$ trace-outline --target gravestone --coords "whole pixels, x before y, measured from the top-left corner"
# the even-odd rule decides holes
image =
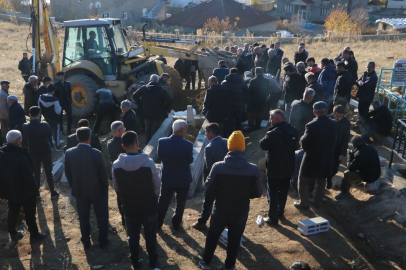
[[[406,84],[406,59],[398,59],[394,64],[394,70],[392,82],[392,85],[396,85],[403,86]]]

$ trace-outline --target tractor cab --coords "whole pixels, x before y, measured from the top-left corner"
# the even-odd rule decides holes
[[[87,61],[88,61],[96,65],[104,76],[117,77],[119,71],[118,68],[118,57],[127,52],[127,47],[119,19],[113,19],[109,18],[105,19],[96,19],[91,19],[68,21],[64,22],[65,32],[65,39],[63,59],[62,64],[63,68],[70,68],[78,62],[80,62],[85,65]],[[88,63],[88,65],[95,66],[89,63]]]

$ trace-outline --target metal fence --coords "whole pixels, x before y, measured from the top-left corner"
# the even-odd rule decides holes
[[[389,164],[390,169],[393,162],[393,157],[395,153],[400,159],[401,157],[404,161],[406,146],[406,132],[406,119],[398,119],[397,121],[396,130],[394,135],[394,139],[393,143],[391,156]]]
[[[380,72],[376,94],[376,99],[381,101],[381,103],[386,105],[392,113],[393,117],[393,125],[396,126],[398,125],[398,119],[405,119],[406,106],[405,93],[406,81],[404,85],[393,84],[394,68],[381,68]]]

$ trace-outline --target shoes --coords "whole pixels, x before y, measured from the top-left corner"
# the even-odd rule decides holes
[[[294,201],[294,206],[299,209],[310,209],[310,206],[303,206],[300,201],[296,201],[295,203]]]
[[[56,151],[63,151],[63,147],[60,145],[57,146],[53,149]]]
[[[211,268],[209,264],[206,264],[202,259],[199,263],[199,265],[200,269],[207,270],[211,270]]]
[[[13,241],[17,241],[23,238],[23,231],[16,231],[18,232],[12,235],[11,236],[11,240]]]
[[[31,235],[30,240],[31,241],[29,242],[34,243],[46,238],[49,235],[45,233],[38,233],[37,236],[32,237]]]
[[[201,223],[197,222],[193,224],[192,227],[196,229],[207,229],[207,227],[206,223]]]
[[[345,192],[342,192],[334,197],[336,198],[334,199],[338,200],[347,198],[352,197],[351,193],[347,192],[349,193]]]
[[[60,195],[58,192],[55,191],[51,193],[51,199],[58,199]]]
[[[277,226],[278,224],[278,220],[274,221],[272,220],[268,217],[269,218],[263,218],[263,221],[269,225],[272,226]]]

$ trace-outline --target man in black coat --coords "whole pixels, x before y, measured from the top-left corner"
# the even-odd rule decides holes
[[[113,136],[113,138],[108,141],[107,144],[108,151],[110,160],[111,161],[111,165],[118,159],[119,155],[126,152],[122,145],[122,141],[121,136],[125,133],[126,129],[124,126],[123,122],[120,121],[116,121],[111,124],[111,129]],[[124,214],[122,210],[121,204],[121,200],[120,195],[118,191],[116,191],[117,197],[117,202],[119,213],[121,214],[123,227],[125,227],[125,219]]]
[[[356,80],[358,77],[357,70],[358,72],[358,66],[357,62],[354,57],[351,57],[351,51],[347,50],[344,50],[342,55],[344,60],[345,68],[351,75],[353,79],[353,85],[354,85]]]
[[[56,88],[55,95],[58,99],[62,108],[62,111],[60,115],[60,129],[62,134],[65,134],[64,130],[63,121],[63,112],[64,110],[68,119],[67,122],[67,134],[69,135],[71,134],[72,118],[72,95],[71,84],[69,81],[65,81],[65,72],[61,71],[57,73],[57,82],[55,83],[54,84]]]
[[[9,121],[7,125],[10,130],[14,129],[18,130],[22,133],[22,127],[25,122],[26,122],[25,113],[23,107],[18,103],[18,99],[16,95],[11,95],[7,97],[7,102],[9,106]]]
[[[292,102],[290,118],[289,122],[292,126],[296,128],[298,132],[298,137],[301,138],[305,131],[305,127],[309,122],[313,120],[314,117],[313,110],[310,104],[311,104],[315,94],[315,91],[309,88],[303,93],[303,99],[299,100],[296,100]]]
[[[63,149],[65,153],[68,149],[75,147],[79,144],[79,142],[75,133],[67,137],[67,143],[64,147]],[[99,138],[96,134],[92,133],[91,136],[91,140],[90,144],[92,148],[96,149],[102,152],[102,146],[100,142]],[[78,121],[78,128],[85,127],[89,127],[89,121],[86,119],[82,119]]]
[[[124,124],[125,127],[127,131],[134,131],[134,132],[138,131],[138,129],[136,123],[137,121],[135,112],[134,112],[131,107],[131,103],[129,100],[125,100],[121,102],[121,106],[122,114],[120,115],[120,119]]]
[[[48,186],[51,192],[51,199],[55,199],[59,197],[59,195],[56,191],[54,185],[54,180],[52,170],[53,166],[52,159],[52,131],[50,126],[48,123],[40,121],[41,117],[41,110],[38,106],[34,106],[30,108],[30,123],[25,123],[22,128],[24,136],[26,136],[28,144],[28,151],[30,155],[33,162],[34,178],[36,182],[37,186],[37,190],[36,194],[37,198],[40,198],[40,194],[39,187],[40,189],[41,167],[41,163],[43,164]]]
[[[221,84],[228,89],[231,101],[231,105],[228,120],[225,129],[224,137],[228,137],[234,130],[242,130],[242,120],[244,112],[244,107],[247,101],[248,93],[248,87],[241,75],[238,74],[238,70],[236,68],[232,68],[229,75],[225,76],[224,80]]]
[[[268,73],[274,76],[276,76],[277,72],[281,70],[281,60],[277,57],[274,49],[269,49],[268,52],[269,59],[266,66],[266,70],[265,73]]]
[[[214,163],[224,160],[224,158],[228,152],[227,143],[227,139],[220,137],[220,129],[218,123],[209,123],[205,128],[205,133],[206,137],[209,141],[208,145],[204,148],[204,165],[203,172],[205,182],[209,174]],[[197,222],[193,224],[193,228],[198,229],[203,229],[207,228],[206,223],[210,216],[212,211],[213,205],[215,198],[205,193],[200,217]]]
[[[333,100],[333,104],[334,106],[338,105],[342,105],[345,109],[350,101],[352,88],[354,84],[354,80],[351,74],[345,69],[345,65],[343,62],[339,62],[336,66],[338,77],[335,84],[334,89]]]
[[[256,77],[251,80],[249,86],[248,90],[249,90],[247,105],[248,119],[249,132],[259,129],[262,121],[262,114],[266,106],[266,101],[270,94],[270,83],[268,79],[264,78],[263,74],[263,70],[260,66],[255,69]]]
[[[284,82],[285,86],[284,92],[285,96],[285,115],[286,119],[290,119],[291,105],[294,100],[298,100],[302,98],[306,85],[306,81],[304,77],[299,74],[295,72],[295,68],[292,64],[286,63],[284,67],[284,70],[287,76],[285,83]]]
[[[23,53],[23,58],[19,61],[18,68],[21,72],[21,74],[25,82],[28,82],[28,79],[30,75],[31,71],[31,63],[29,59],[28,60],[28,55],[27,53]]]
[[[280,49],[280,42],[275,42],[274,48],[275,52],[275,55],[279,58],[279,62],[280,60],[281,62],[283,57],[284,51]]]
[[[366,144],[360,136],[354,136],[351,140],[354,150],[348,149],[347,162],[348,170],[344,172],[344,177],[342,180],[341,189],[341,193],[334,197],[338,200],[350,197],[351,196],[350,189],[352,184],[357,184],[362,182],[371,183],[377,181],[379,178],[381,173],[379,156],[375,148],[371,145]]]
[[[108,238],[108,180],[107,171],[103,156],[101,152],[90,147],[91,135],[91,130],[87,127],[81,127],[76,130],[76,134],[79,142],[79,145],[66,151],[65,158],[65,173],[70,186],[72,189],[72,196],[76,198],[76,204],[79,217],[81,236],[81,240],[85,248],[90,247],[90,237],[91,229],[89,221],[90,215],[90,208],[92,204],[96,216],[99,232],[99,243],[101,247],[105,246],[109,243]]]
[[[340,105],[336,105],[333,109],[333,113],[329,115],[329,118],[336,120],[339,124],[339,127],[336,141],[334,151],[334,161],[333,172],[332,176],[327,178],[327,189],[332,189],[332,179],[337,172],[338,172],[339,166],[343,161],[347,151],[348,145],[350,138],[350,130],[351,124],[347,117],[344,116],[345,112],[344,107]]]
[[[359,99],[358,109],[360,118],[364,118],[369,113],[369,109],[370,105],[375,97],[375,92],[377,85],[378,81],[378,77],[375,71],[375,62],[368,62],[365,72],[361,76],[358,80],[356,80],[355,84],[358,88],[357,96]]]
[[[203,112],[210,123],[217,123],[220,128],[220,134],[224,135],[224,124],[228,116],[230,108],[230,97],[229,90],[225,86],[218,84],[217,78],[215,76],[211,76],[208,81],[210,86],[205,95]]]
[[[226,66],[226,62],[224,60],[220,60],[218,63],[218,68],[215,68],[212,73],[212,75],[216,77],[219,83],[222,83],[226,76],[230,73],[230,69]],[[238,75],[238,72],[237,73]]]
[[[313,106],[316,102],[325,100],[324,99],[324,89],[323,85],[317,82],[317,77],[314,73],[308,72],[307,74],[306,72],[305,78],[308,84],[307,85],[305,89],[305,90],[310,89],[314,90],[315,91],[315,95],[310,105]]]
[[[362,120],[361,118],[362,137],[366,143],[371,143],[370,136],[374,137],[375,135],[382,136],[388,136],[391,134],[392,126],[392,114],[389,110],[387,106],[381,104],[380,100],[374,100],[372,104],[374,108],[374,110],[368,113]]]
[[[39,95],[38,86],[38,77],[34,75],[33,75],[28,78],[28,82],[24,85],[23,89],[24,99],[24,109],[27,116],[29,116],[29,111],[32,106],[37,106],[38,104]]]
[[[145,144],[148,145],[148,143],[152,137],[159,128],[164,120],[168,116],[167,111],[173,99],[159,84],[159,75],[153,74],[150,78],[150,83],[145,87],[141,88],[132,95],[137,104],[142,99],[142,108],[144,117],[145,125]]]
[[[175,62],[174,68],[178,71],[178,72],[182,79],[182,80],[185,79],[187,84],[186,85],[185,90],[190,90],[190,86],[191,78],[190,80],[191,73],[190,75],[191,67],[191,61],[186,59],[180,58]]]
[[[98,131],[101,124],[103,120],[108,115],[112,123],[115,119],[116,105],[120,106],[120,103],[115,95],[111,90],[103,88],[102,88],[96,91],[97,109],[96,120],[95,124],[93,128],[93,132],[97,134]]]
[[[332,176],[334,162],[333,160],[335,143],[338,131],[338,122],[327,117],[328,105],[324,102],[316,102],[313,107],[316,118],[306,125],[305,134],[300,138],[301,145],[305,152],[301,165],[299,173],[299,189],[300,201],[294,202],[294,205],[298,208],[308,209],[310,207],[308,199],[309,195],[309,185],[312,178],[316,179],[317,186],[314,201],[316,207],[320,207],[324,196],[324,192],[326,184],[326,178]]]
[[[294,171],[295,163],[295,152],[298,141],[297,131],[295,128],[285,121],[284,111],[278,109],[270,112],[270,119],[271,127],[266,134],[265,137],[260,140],[260,145],[263,150],[268,151],[267,164],[266,162],[267,170],[268,199],[269,209],[268,218],[264,218],[264,222],[273,225],[278,225],[278,219],[283,217],[290,184],[290,179]]]
[[[8,200],[8,231],[11,237],[12,241],[17,241],[23,237],[22,231],[16,231],[17,218],[20,213],[20,209],[23,208],[26,222],[30,235],[30,241],[33,242],[45,238],[47,234],[38,232],[38,228],[36,222],[36,202],[37,186],[34,179],[32,169],[32,163],[29,155],[26,149],[22,147],[22,136],[20,131],[16,130],[12,130],[7,133],[7,144],[0,148],[0,198]]]

